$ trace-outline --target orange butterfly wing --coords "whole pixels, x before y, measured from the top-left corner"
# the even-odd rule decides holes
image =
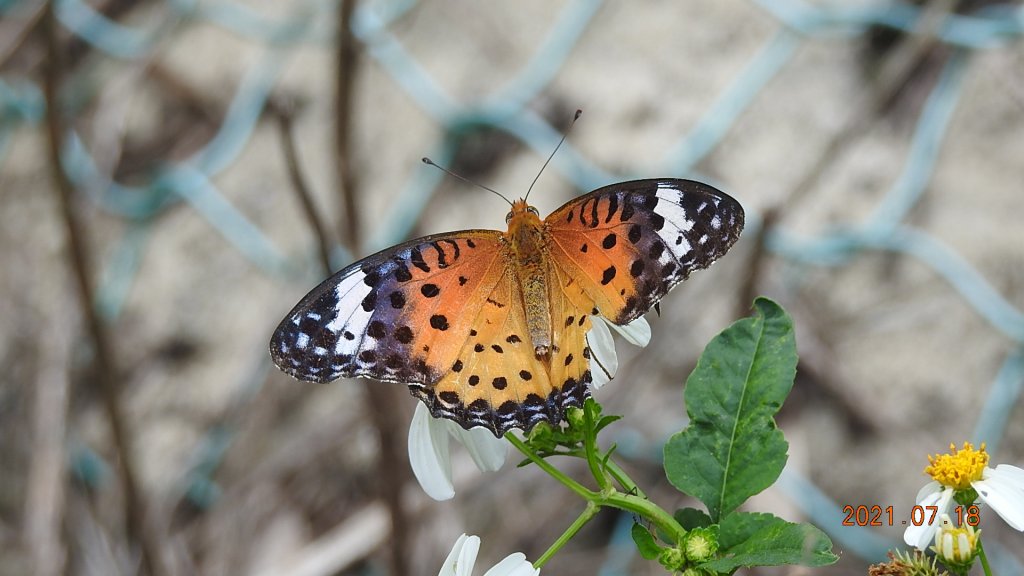
[[[500,436],[513,427],[529,431],[539,421],[560,422],[567,407],[580,406],[589,394],[590,373],[585,335],[590,327],[587,312],[594,306],[591,299],[563,273],[552,268],[549,300],[555,322],[551,340],[557,344],[548,358],[537,358],[529,339],[521,288],[512,268],[510,249],[498,231],[475,230],[420,238],[383,251],[343,269],[311,291],[280,323],[269,344],[272,358],[283,371],[299,379],[317,382],[360,376],[409,384],[413,395],[423,400],[435,417],[451,418],[465,427],[483,426]]]
[[[549,285],[549,300],[553,316],[552,342],[556,343],[549,356],[537,358],[529,338],[522,291],[510,264],[506,274],[483,299],[485,303],[471,324],[475,325],[451,369],[433,386],[413,388],[413,394],[424,401],[434,416],[455,420],[465,427],[484,426],[498,436],[515,427],[529,432],[538,422],[547,421],[556,424],[562,420],[568,407],[581,405],[589,395],[589,384],[592,379],[587,359],[590,354],[584,337],[590,326],[587,314],[593,303],[578,287],[568,289],[556,283]],[[549,275],[559,274],[552,268]]]
[[[309,293],[282,321],[270,342],[274,363],[296,378],[319,383],[353,375],[408,383],[413,394],[424,401],[434,416],[452,419],[464,427],[484,426],[498,436],[515,427],[528,431],[540,421],[561,422],[566,408],[583,404],[593,380],[587,334],[591,328],[590,316],[598,313],[621,325],[640,316],[693,270],[708,266],[735,242],[743,226],[743,210],[735,200],[709,186],[690,181],[665,179],[629,182],[602,188],[567,203],[541,223],[546,293],[539,296],[550,315],[550,353],[538,357],[529,335],[526,301],[509,236],[496,231],[474,230],[425,237],[379,252],[340,271]]]
[[[486,303],[478,294],[491,292],[504,273],[505,266],[501,253],[502,234],[496,231],[470,230],[421,238],[382,251],[346,267],[319,285],[298,303],[279,325],[271,339],[270,350],[274,362],[286,373],[305,381],[326,382],[342,377],[367,376],[380,380],[426,385],[434,384],[454,363],[463,343],[467,341],[475,318]]]
[[[744,226],[744,213],[740,204],[730,196],[708,185],[695,181],[676,179],[652,179],[620,183],[604,187],[570,201],[551,214],[545,221],[551,240],[551,257],[557,266],[578,282],[592,299],[601,315],[618,325],[625,325],[645,313],[676,285],[687,278],[692,271],[708,267],[736,242]]]

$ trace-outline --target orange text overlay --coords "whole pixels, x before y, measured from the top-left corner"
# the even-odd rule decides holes
[[[895,511],[894,506],[866,505],[845,505],[842,509],[844,516],[842,526],[892,526],[896,525],[909,526],[919,526],[937,524],[941,520],[938,506],[928,506],[916,505],[911,508],[909,517],[900,517]],[[950,518],[956,526],[970,525],[977,526],[980,520],[978,506],[955,506],[949,511]]]

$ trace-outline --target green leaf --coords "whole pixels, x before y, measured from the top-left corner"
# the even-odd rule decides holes
[[[599,432],[612,423],[621,419],[623,417],[620,415],[610,415],[608,416],[602,416],[595,426],[595,431]]]
[[[797,358],[792,321],[780,306],[765,297],[754,301],[754,317],[739,320],[714,338],[707,346],[687,381],[685,395],[690,425],[671,438],[664,448],[666,476],[676,488],[701,500],[708,508],[712,519],[716,521],[733,511],[751,496],[770,486],[778,477],[786,461],[787,444],[773,419],[791,389],[795,376]]]
[[[662,548],[658,546],[652,534],[643,526],[637,523],[634,523],[631,530],[632,537],[642,557],[647,560],[652,560],[658,558]]]
[[[835,563],[839,558],[831,552],[832,544],[828,536],[812,525],[791,523],[768,514],[734,513],[723,519],[720,531],[720,557],[700,565],[701,568],[717,572],[730,572],[740,567],[769,566],[796,564],[812,567],[820,567]]]
[[[677,510],[673,515],[677,522],[685,529],[689,531],[695,528],[701,528],[709,526],[713,523],[710,517],[704,511],[688,507]]]
[[[728,550],[751,538],[757,532],[776,526],[782,526],[788,522],[769,513],[741,512],[735,512],[723,518],[720,528],[719,544],[722,550]]]

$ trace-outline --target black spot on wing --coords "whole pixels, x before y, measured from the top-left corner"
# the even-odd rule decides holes
[[[613,265],[604,270],[602,275],[601,284],[605,285],[609,284],[616,275],[616,267]]]
[[[404,293],[399,290],[391,293],[389,297],[392,307],[396,309],[402,309],[406,303],[406,299]]]
[[[447,316],[436,314],[431,316],[430,321],[429,321],[432,328],[441,331],[446,331],[449,327]]]
[[[408,344],[413,340],[414,334],[412,330],[409,326],[401,326],[395,330],[394,336],[397,341],[404,344]]]

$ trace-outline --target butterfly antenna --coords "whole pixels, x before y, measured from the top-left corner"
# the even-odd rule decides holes
[[[545,162],[528,189],[528,190],[524,198],[524,201],[529,195],[540,176],[562,144],[565,140],[571,129],[582,113],[582,110],[577,109],[569,126],[564,132],[562,137],[554,149]]]
[[[422,160],[423,163],[439,169],[451,176],[471,185],[478,187],[493,193],[503,199],[512,207],[513,203],[500,193],[488,187],[468,179],[450,170],[439,165],[427,157],[423,157]]]

